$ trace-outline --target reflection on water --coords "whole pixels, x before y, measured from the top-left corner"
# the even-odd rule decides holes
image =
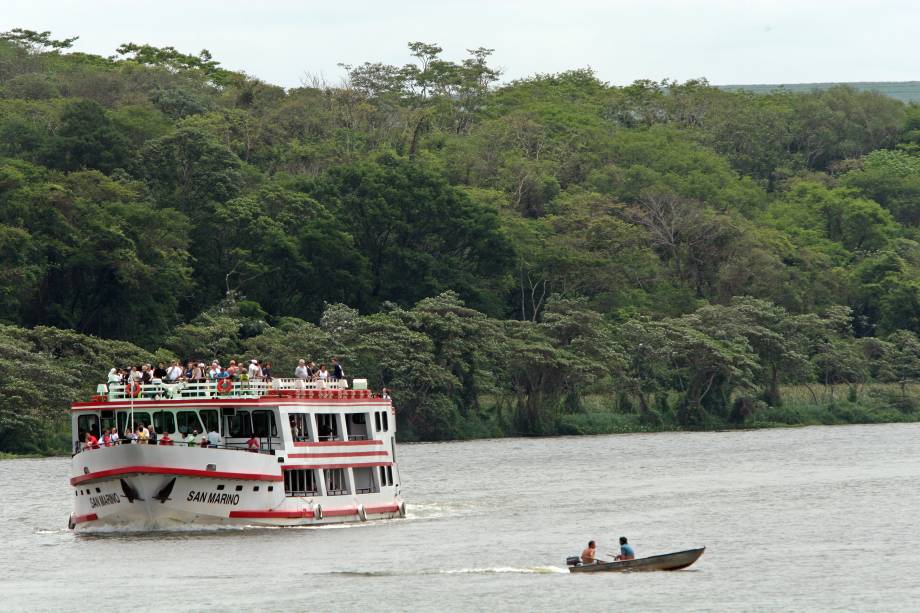
[[[131,609],[244,610],[502,610],[519,611],[629,608],[643,610],[914,610],[919,599],[920,538],[915,523],[920,500],[920,424],[902,424],[715,433],[669,433],[570,438],[500,440],[401,446],[402,487],[409,504],[407,519],[318,528],[240,528],[185,527],[180,531],[75,535],[65,527],[71,504],[67,458],[0,461],[2,610],[73,610],[77,603],[98,604],[110,590],[139,594]],[[674,573],[570,574],[564,566],[565,556],[578,554],[589,539],[596,539],[601,556],[614,552],[618,536],[626,534],[642,556],[706,545],[706,554],[690,569]]]

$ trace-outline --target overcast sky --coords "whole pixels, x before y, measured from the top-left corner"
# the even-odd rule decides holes
[[[467,49],[482,46],[495,49],[492,63],[504,69],[504,80],[591,66],[602,80],[623,85],[639,79],[707,77],[713,84],[728,84],[920,80],[920,0],[773,0],[769,1],[721,0],[562,0],[402,0],[247,1],[231,0],[0,0],[0,31],[17,27],[52,31],[56,37],[81,36],[74,49],[110,56],[122,42],[148,43],[194,53],[205,47],[227,68],[241,70],[277,85],[298,86],[307,74],[319,75],[336,84],[344,73],[336,64],[369,61],[403,64],[410,60],[405,44],[418,40],[442,45],[445,59],[460,60]]]

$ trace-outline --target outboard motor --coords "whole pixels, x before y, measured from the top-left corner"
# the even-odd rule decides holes
[[[581,561],[580,556],[571,556],[566,558],[566,565],[569,566],[577,566],[581,565]]]

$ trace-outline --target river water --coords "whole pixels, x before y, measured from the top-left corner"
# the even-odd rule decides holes
[[[398,449],[403,490],[409,505],[408,519],[345,527],[192,531],[178,533],[75,535],[64,527],[73,499],[68,483],[69,458],[0,461],[0,611],[88,610],[383,611],[606,611],[620,609],[658,611],[917,611],[920,607],[920,423],[708,433],[670,433],[405,445]],[[570,575],[563,566],[566,555],[577,555],[591,537],[598,541],[598,554],[613,550],[618,536],[627,535],[640,556],[706,545],[706,553],[691,569],[670,573]]]

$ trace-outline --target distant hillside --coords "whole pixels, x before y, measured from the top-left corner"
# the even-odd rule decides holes
[[[839,83],[815,83],[728,85],[716,86],[722,89],[732,91],[746,90],[756,93],[767,93],[779,89],[783,89],[794,92],[804,92],[828,89],[836,85],[847,85],[861,91],[875,91],[907,103],[913,102],[920,103],[920,81],[910,81],[906,82],[861,82]]]

